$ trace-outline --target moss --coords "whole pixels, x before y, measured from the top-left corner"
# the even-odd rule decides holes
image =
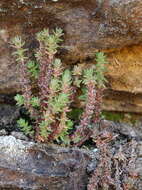
[[[122,121],[124,118],[124,113],[118,112],[113,112],[103,111],[103,113],[102,114],[105,119],[117,122],[120,121]]]
[[[133,124],[133,125],[137,123],[135,122],[138,122],[142,117],[142,115],[140,114],[132,113],[116,112],[103,111],[102,113],[102,117],[108,120],[110,120],[116,122],[122,122],[126,123]]]

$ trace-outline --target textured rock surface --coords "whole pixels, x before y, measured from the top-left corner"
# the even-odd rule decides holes
[[[17,120],[20,116],[20,112],[19,108],[18,108],[15,106],[3,104],[1,104],[0,107],[0,130],[3,129],[4,129],[9,132],[10,132],[16,129],[16,122]]]
[[[109,56],[109,60],[110,64],[108,66],[108,75],[110,87],[111,89],[121,91],[136,93],[142,93],[142,82],[141,78],[142,74],[142,45],[133,46],[121,49],[108,54]]]
[[[116,183],[117,185],[120,184],[119,189],[121,188],[123,181],[122,178],[125,179],[126,180],[125,183],[130,185],[128,185],[128,187],[129,190],[141,190],[142,188],[142,142],[142,127],[141,129],[142,123],[140,122],[136,124],[138,125],[130,125],[123,123],[115,123],[111,121],[105,121],[105,127],[107,126],[108,128],[113,134],[118,135],[117,137],[112,144],[112,150],[115,156],[117,154],[119,150],[122,150],[122,154],[127,161],[126,160],[127,164],[126,165],[121,163],[119,166],[119,171],[123,171],[121,172],[125,175],[126,174],[126,179],[125,177],[123,178],[123,176],[120,180],[122,180],[121,182]],[[127,170],[129,174],[127,175],[125,172]],[[121,161],[121,155],[119,158],[120,158]],[[122,169],[121,167],[122,165]]]
[[[109,88],[117,92],[108,94],[109,100],[112,99],[111,104],[111,110],[133,111],[142,112],[142,102],[137,100],[137,96],[128,102],[127,99],[120,100],[124,93],[120,93],[119,97],[114,95],[119,91],[123,91],[133,93],[142,93],[141,77],[142,71],[141,67],[142,63],[142,44],[141,46],[142,38],[142,24],[141,20],[142,16],[142,0],[109,0],[109,3],[102,4],[100,0],[60,0],[57,2],[48,1],[18,0],[1,0],[0,5],[0,16],[1,20],[0,25],[0,93],[10,94],[20,90],[18,82],[19,75],[17,65],[11,56],[12,50],[10,47],[9,42],[12,37],[16,35],[22,35],[27,41],[27,47],[31,48],[31,49],[37,46],[34,39],[34,33],[48,27],[50,28],[61,27],[65,31],[64,46],[61,51],[65,62],[67,63],[88,62],[88,60],[92,60],[94,56],[94,52],[102,49],[106,52],[108,52],[109,62],[110,60],[109,70],[107,74],[109,82]],[[104,106],[111,103],[105,99],[103,108],[108,109],[108,107]],[[125,104],[124,109],[123,104]]]
[[[86,173],[86,169],[87,165],[90,161],[90,158],[87,153],[83,152],[78,149],[73,149],[61,148],[54,146],[47,146],[35,144],[36,143],[22,141],[12,136],[6,136],[4,137],[0,137],[0,153],[1,151],[0,158],[0,189],[7,190],[51,190],[85,190],[85,185],[86,187],[88,181],[88,177]]]
[[[95,160],[99,158],[99,152],[95,147],[95,153],[81,149],[73,148],[67,148],[59,147],[51,145],[44,145],[36,144],[33,142],[22,141],[12,136],[0,136],[0,189],[3,190],[69,190],[85,190],[88,182],[88,177],[87,170],[90,174],[96,167],[98,162]],[[127,155],[128,159],[128,164],[131,157],[133,160],[133,155],[129,155],[129,152],[127,148],[131,148],[131,140],[136,141],[137,145],[134,151],[136,154],[134,160],[135,160],[134,164],[133,171],[137,173],[138,177],[134,178],[135,188],[131,189],[142,190],[142,137],[142,133],[141,122],[135,128],[129,125],[105,121],[105,128],[109,127],[108,130],[113,132],[114,135],[119,135],[116,139],[112,144],[112,152],[117,153],[121,148],[125,150],[123,153]],[[130,168],[124,168],[125,170]]]
[[[108,111],[112,111],[129,112],[142,113],[142,94],[136,94],[128,92],[121,91],[107,90],[105,93],[103,104],[103,109]]]

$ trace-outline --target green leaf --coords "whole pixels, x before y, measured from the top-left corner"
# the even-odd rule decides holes
[[[60,41],[61,40],[60,37],[64,35],[63,30],[60,28],[56,28],[54,32],[53,30],[53,33],[57,40]]]
[[[94,68],[93,67],[85,70],[84,71],[84,78],[83,83],[86,84],[87,84],[91,81],[95,83],[96,80],[95,75]]]
[[[96,56],[96,62],[100,64],[104,64],[102,65],[107,64],[109,63],[107,62],[105,54],[103,52],[99,52],[95,54]]]
[[[62,131],[56,139],[58,143],[59,142],[62,141],[63,144],[69,145],[70,144],[69,131],[70,130],[73,128],[73,124],[74,124],[72,120],[68,119],[65,121],[63,122],[65,122],[65,126]]]
[[[31,101],[30,102],[33,107],[39,107],[40,105],[40,101],[38,97],[32,97]]]
[[[28,61],[27,65],[28,71],[29,72],[32,74],[30,75],[36,79],[38,78],[39,70],[39,65],[33,61]]]
[[[97,53],[96,54],[96,63],[97,61],[95,72],[97,85],[100,87],[104,87],[106,82],[107,82],[106,77],[105,79],[104,73],[106,70],[106,64],[108,63],[106,59],[106,57],[103,52],[99,52]]]
[[[72,80],[71,75],[71,71],[68,69],[66,69],[63,74],[62,76],[62,80],[64,84],[66,84],[70,85]]]
[[[52,108],[53,113],[57,113],[62,112],[64,107],[69,103],[69,98],[68,94],[60,93],[58,96],[54,97],[52,101],[50,102],[49,103]]]
[[[19,36],[14,37],[11,41],[12,46],[13,46],[18,49],[18,48],[22,48],[25,44],[25,42],[21,40],[23,39]]]
[[[43,29],[42,31],[37,33],[36,36],[38,41],[40,41],[44,42],[46,39],[47,38],[49,37],[49,30],[47,29]]]
[[[16,59],[17,63],[18,61],[22,61],[22,62],[26,60],[28,58],[24,55],[25,51],[28,51],[25,49],[20,48],[22,49],[16,49],[16,51],[12,54],[17,57]]]
[[[20,118],[17,122],[23,132],[27,135],[33,135],[34,132],[32,126],[28,124],[28,122],[24,119]]]
[[[13,54],[14,55],[17,57],[16,61],[22,61],[22,62],[26,59],[28,58],[26,57],[25,56],[25,52],[28,50],[23,48],[23,47],[25,44],[24,40],[23,42],[22,39],[22,38],[18,36],[14,38],[13,38],[11,42],[12,46],[17,49],[16,50]]]
[[[62,30],[57,28],[52,32],[54,34],[49,34],[49,30],[48,29],[44,29],[44,30],[38,33],[37,34],[37,40],[43,43],[44,44],[44,48],[48,51],[48,53],[53,55],[57,52],[57,48],[60,46],[58,44],[62,41],[61,37],[63,34]]]
[[[62,65],[61,60],[56,58],[53,63],[54,67],[56,68],[60,68]]]
[[[51,81],[50,85],[50,89],[54,92],[57,92],[60,88],[60,80],[59,80],[55,78],[54,77]]]
[[[66,135],[63,134],[59,136],[59,138],[62,142],[62,144],[69,145],[70,143],[70,138]],[[59,141],[58,139],[57,141]]]
[[[53,72],[54,70],[53,75],[55,78],[57,77],[58,78],[62,75],[63,69],[62,64],[60,59],[55,59],[53,63],[53,68],[54,66]]]
[[[24,97],[22,95],[18,94],[13,98],[18,102],[16,103],[19,107],[20,106],[24,105]]]
[[[44,121],[43,121],[39,124],[40,130],[40,135],[45,138],[47,138],[50,133],[52,132],[51,128],[49,126],[50,122],[49,120],[49,123]]]
[[[66,122],[67,127],[68,129],[72,129],[73,125],[74,124],[72,120],[68,119]]]

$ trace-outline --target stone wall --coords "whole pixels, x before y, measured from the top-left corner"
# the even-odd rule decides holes
[[[41,1],[25,0],[21,1],[17,0],[1,0],[0,5],[0,16],[1,20],[0,25],[0,94],[12,94],[20,91],[18,80],[20,76],[19,75],[16,62],[11,55],[13,53],[9,43],[11,38],[17,35],[21,35],[26,41],[27,47],[32,49],[38,46],[33,35],[44,28],[48,28],[52,29],[56,27],[60,27],[65,31],[63,47],[60,52],[63,62],[69,64],[82,63],[94,63],[94,53],[97,51],[104,51],[108,56],[109,63],[106,75],[108,79],[108,89],[105,95],[103,108],[109,110],[132,112],[142,112],[142,103],[141,98],[142,88],[141,75],[142,71],[141,67],[142,63],[142,24],[141,20],[142,16],[142,0],[109,0],[108,3],[102,1],[88,0],[58,0],[58,2],[48,1]]]

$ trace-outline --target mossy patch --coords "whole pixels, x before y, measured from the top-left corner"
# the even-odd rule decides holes
[[[134,124],[142,118],[142,115],[140,114],[132,113],[116,112],[103,111],[102,114],[103,118],[108,119],[106,120],[110,120],[116,122],[122,122],[132,124]]]
[[[104,111],[103,110],[102,115],[105,119],[110,120],[115,122],[122,121],[124,118],[124,113],[118,112],[112,112]]]

